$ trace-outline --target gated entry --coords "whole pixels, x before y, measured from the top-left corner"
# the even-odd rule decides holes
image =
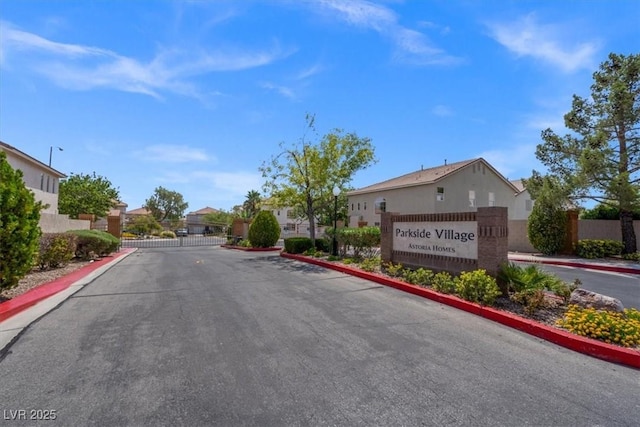
[[[149,238],[125,239],[121,239],[121,247],[125,248],[129,247],[146,248],[182,247],[201,246],[212,246],[224,244],[227,240],[227,236],[203,235],[197,235],[193,234],[174,238],[161,238],[157,237]]]

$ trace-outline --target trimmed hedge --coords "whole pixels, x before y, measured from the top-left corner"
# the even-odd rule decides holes
[[[98,257],[106,256],[118,250],[120,244],[120,240],[114,236],[104,231],[96,230],[74,230],[69,232],[76,235],[78,239],[75,256],[86,261]]]
[[[589,259],[602,258],[614,255],[620,255],[624,247],[623,243],[618,241],[612,240],[583,239],[578,241],[576,248],[576,254],[581,257]]]
[[[351,249],[353,253],[353,256],[357,258],[361,256],[369,257],[373,255],[372,252],[380,246],[381,237],[380,228],[375,226],[354,228],[350,227],[337,229],[336,237],[339,245],[341,254],[344,256]]]
[[[290,238],[284,239],[284,248],[285,252],[292,254],[300,254],[304,253],[308,250],[313,248],[313,245],[311,239],[307,237],[294,237]]]

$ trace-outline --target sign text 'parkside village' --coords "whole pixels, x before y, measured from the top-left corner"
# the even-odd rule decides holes
[[[477,221],[449,221],[445,222],[397,222],[393,224],[393,250],[419,253],[470,259],[478,259],[477,242]]]

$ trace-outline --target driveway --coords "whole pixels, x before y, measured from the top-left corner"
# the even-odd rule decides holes
[[[3,411],[56,410],[56,425],[385,425],[482,425],[636,426],[640,403],[637,398],[638,371],[575,353],[453,308],[320,267],[280,258],[277,254],[233,251],[217,247],[142,249],[128,257],[26,330],[0,363]]]

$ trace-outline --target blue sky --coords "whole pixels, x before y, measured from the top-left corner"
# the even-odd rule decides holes
[[[159,185],[182,194],[192,211],[206,206],[227,209],[242,203],[249,190],[261,190],[263,180],[257,167],[279,152],[279,142],[295,144],[305,132],[305,113],[316,114],[316,128],[321,135],[337,128],[371,138],[379,162],[355,175],[352,185],[357,188],[427,167],[483,156],[510,180],[529,176],[532,169],[542,169],[534,155],[542,130],[548,127],[564,134],[563,115],[570,110],[572,94],[588,96],[593,74],[611,51],[626,55],[640,52],[640,1],[594,1],[317,0],[65,1],[2,0],[0,4],[0,139],[47,164],[50,148],[54,146],[52,166],[65,174],[94,172],[111,180],[131,210],[140,207]]]

